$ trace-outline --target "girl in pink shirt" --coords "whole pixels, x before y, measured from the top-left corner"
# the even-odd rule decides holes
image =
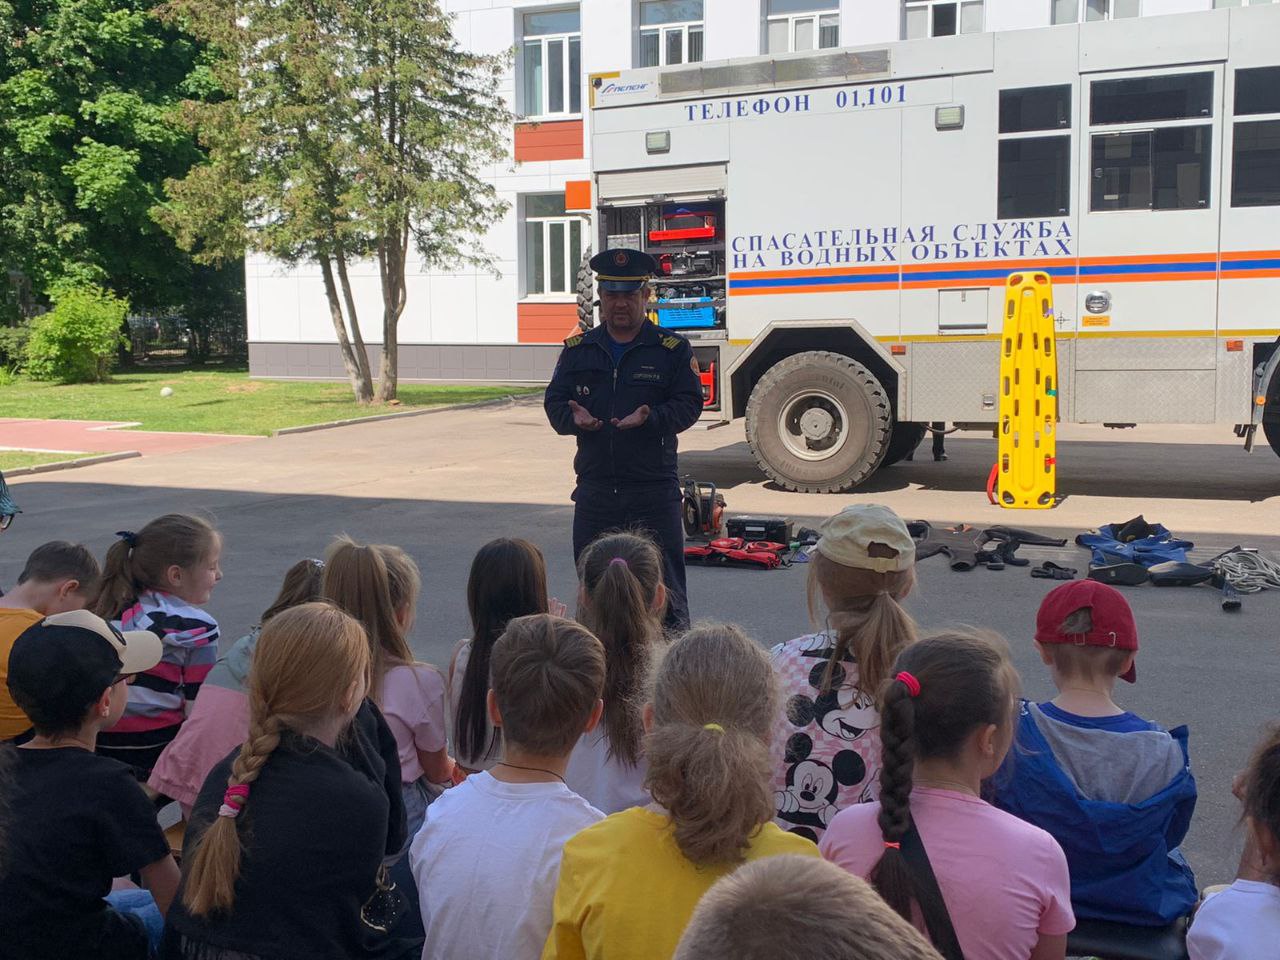
[[[932,636],[903,650],[881,694],[881,737],[883,748],[880,802],[846,808],[831,822],[820,846],[824,857],[872,883],[891,906],[929,935],[946,957],[942,935],[948,917],[965,960],[1064,960],[1068,933],[1074,928],[1067,863],[1061,848],[1049,834],[982,801],[981,783],[998,769],[1012,741],[1018,679],[1003,641],[990,634],[959,632]],[[918,879],[901,850],[915,827],[942,894],[942,903],[919,895]]]
[[[445,720],[445,681],[436,667],[415,661],[407,639],[413,623],[421,584],[418,566],[401,548],[389,545],[362,545],[342,536],[333,543],[327,553],[323,595],[362,623],[369,638],[373,674],[370,694],[382,712],[398,746],[407,830],[405,845],[395,859],[403,855],[424,820],[427,806],[451,779],[454,763],[447,752]]]

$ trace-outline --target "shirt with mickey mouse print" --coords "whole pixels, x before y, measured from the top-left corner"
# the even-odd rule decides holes
[[[878,799],[881,758],[880,719],[873,695],[860,689],[857,662],[849,655],[834,667],[829,691],[821,690],[828,663],[834,648],[835,638],[823,632],[799,637],[771,648],[770,655],[782,691],[782,710],[774,725],[772,765],[776,823],[783,829],[818,842],[837,812],[849,806]]]

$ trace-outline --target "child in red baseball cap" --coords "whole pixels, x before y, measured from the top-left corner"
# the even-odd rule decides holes
[[[1198,898],[1194,875],[1178,850],[1194,811],[1198,791],[1190,769],[1186,726],[1169,731],[1118,706],[1112,697],[1116,678],[1135,683],[1138,633],[1131,609],[1118,590],[1092,580],[1066,582],[1046,595],[1036,617],[1035,645],[1053,680],[1059,695],[1046,703],[1021,702],[1014,750],[992,781],[995,804],[1051,833],[1063,848],[1071,871],[1073,909],[1078,917],[1152,926],[1166,925],[1190,913]]]

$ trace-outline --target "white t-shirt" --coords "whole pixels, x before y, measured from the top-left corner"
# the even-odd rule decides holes
[[[618,758],[609,758],[609,740],[601,725],[591,732],[583,734],[571,754],[565,777],[568,787],[607,815],[637,806],[646,806],[652,801],[643,784],[648,767],[643,757],[633,766]]]
[[[512,960],[539,957],[552,923],[552,909],[564,843],[581,830],[603,819],[603,814],[560,783],[506,783],[485,772],[471,774],[463,783],[445,792],[427,808],[427,817],[410,848],[410,863],[419,894],[420,907],[426,933],[422,960]]]
[[[1280,940],[1280,888],[1270,883],[1237,879],[1229,888],[1209,897],[1198,910],[1187,939],[1187,947],[1190,960],[1254,960],[1275,956],[1276,945]]]

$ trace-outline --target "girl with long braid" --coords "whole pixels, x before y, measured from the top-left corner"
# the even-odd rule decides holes
[[[933,635],[903,650],[881,690],[881,741],[883,746],[879,802],[849,807],[835,817],[819,845],[825,858],[872,883],[891,907],[926,933],[945,956],[976,960],[1064,960],[1067,935],[1074,927],[1067,862],[1059,845],[1049,834],[982,801],[981,784],[1000,767],[1012,740],[1018,678],[1001,638],[966,630]],[[910,854],[918,841],[934,874],[941,903]],[[944,950],[947,928],[953,929],[960,952]]]
[[[282,612],[263,625],[248,681],[250,720],[248,738],[239,750],[214,767],[196,801],[186,839],[187,853],[179,896],[169,915],[163,954],[166,960],[267,960],[366,957],[375,942],[381,957],[416,955],[421,946],[406,941],[403,952],[388,937],[371,937],[360,911],[374,896],[387,840],[389,804],[384,785],[355,767],[337,749],[369,688],[371,652],[363,626],[328,602],[310,602]]]

